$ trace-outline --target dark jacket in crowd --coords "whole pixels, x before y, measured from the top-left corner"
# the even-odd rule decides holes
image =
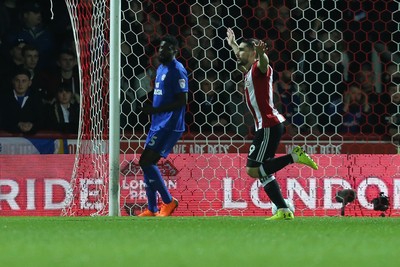
[[[56,102],[51,105],[49,105],[46,113],[47,115],[47,127],[45,128],[63,133],[68,133],[75,134],[78,132],[79,120],[79,108],[80,108],[78,103],[71,103],[69,110],[69,123],[65,122],[62,109],[59,103]]]
[[[33,128],[27,134],[33,134],[42,128],[43,122],[43,105],[42,101],[38,96],[34,95],[29,95],[22,106],[14,96],[14,92],[15,91],[11,90],[3,95],[0,100],[0,111],[2,115],[2,125],[3,129],[9,132],[14,133],[22,133],[18,126],[18,122],[30,122],[33,124]]]

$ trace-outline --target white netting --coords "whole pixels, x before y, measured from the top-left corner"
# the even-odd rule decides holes
[[[77,53],[79,60],[79,66],[81,81],[81,104],[80,125],[74,169],[71,181],[71,191],[67,193],[67,206],[63,211],[64,215],[105,215],[108,211],[108,198],[109,168],[108,156],[109,108],[109,66],[108,62],[109,56],[109,1],[81,1],[67,0],[66,4],[72,20]]]

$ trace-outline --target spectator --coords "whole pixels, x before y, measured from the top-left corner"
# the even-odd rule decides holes
[[[388,115],[386,118],[388,127],[387,130],[388,135],[394,140],[398,143],[399,143],[400,139],[399,131],[400,127],[400,93],[397,88],[396,84],[391,84],[393,85],[389,86],[388,91],[391,96],[391,98],[392,102],[388,105],[387,110]]]
[[[156,71],[160,63],[157,55],[153,55],[150,59],[150,62],[149,67],[144,70],[145,71],[136,75],[135,74],[134,87],[136,97],[134,98],[139,99],[143,99],[149,92],[153,90],[154,86],[153,82],[156,76]]]
[[[359,84],[364,92],[369,95],[369,96],[373,98],[371,100],[374,104],[377,100],[377,98],[375,86],[375,72],[371,64],[369,63],[365,63],[361,65],[361,69],[356,73],[355,78],[355,82]]]
[[[344,96],[343,115],[343,124],[342,131],[345,133],[353,133],[355,134],[360,133],[363,125],[366,121],[366,115],[370,112],[371,108],[368,102],[368,96],[355,82],[349,86],[349,89],[345,92]]]
[[[23,39],[18,39],[12,46],[6,56],[5,54],[5,59],[0,61],[0,87],[2,90],[8,88],[10,88],[10,82],[12,78],[12,76],[16,70],[18,66],[22,65],[24,62],[24,58],[22,54],[22,48],[26,45],[26,41]]]
[[[187,121],[191,127],[191,130],[203,132],[224,132],[226,127],[230,124],[230,118],[227,112],[228,95],[221,90],[221,84],[216,79],[216,74],[210,74],[208,79],[203,80],[200,84],[200,90],[194,93],[193,100],[190,105],[190,112],[193,117],[192,121]]]
[[[384,137],[396,135],[397,134],[393,131],[397,131],[400,124],[400,117],[398,108],[400,104],[400,94],[395,83],[391,83],[386,85],[386,92],[379,94],[379,102],[373,106],[373,114],[370,114],[368,120],[374,122],[373,127],[374,127],[373,132],[380,135],[387,135]],[[399,139],[399,136],[396,137]]]
[[[3,126],[5,130],[14,133],[33,134],[42,127],[43,113],[43,105],[41,99],[36,95],[31,93],[30,87],[32,83],[31,78],[31,73],[27,70],[23,68],[18,68],[12,78],[12,90],[7,91],[0,101],[1,114],[7,114],[3,119]]]
[[[163,33],[164,32],[163,27],[158,18],[153,15],[154,16],[149,16],[148,21],[144,22],[143,23],[143,32],[138,35],[138,38],[141,43],[148,44],[145,48],[146,55],[152,55],[156,53],[157,51],[157,46],[160,44]]]
[[[232,92],[230,96],[230,100],[228,104],[228,108],[230,117],[232,123],[232,127],[236,128],[232,131],[243,137],[254,133],[254,123],[252,115],[249,111],[247,106],[244,100],[244,91],[245,89],[243,80],[234,84],[233,87],[235,87],[237,91]],[[224,89],[227,91],[230,89]]]
[[[31,76],[34,77],[35,73],[35,71],[37,68],[38,63],[39,59],[39,52],[37,48],[35,46],[31,45],[25,45],[22,49],[21,51],[23,59],[22,63],[23,67],[31,72]]]
[[[192,36],[191,32],[188,33],[184,30],[188,29],[185,26],[183,31],[184,33],[184,37],[183,44],[180,51],[180,56],[185,63],[186,68],[187,68],[191,71],[196,70],[194,69],[198,68],[199,62],[199,55],[201,51],[201,50],[198,45],[198,40],[195,36],[199,35],[198,30],[198,28],[190,28],[189,26],[189,30],[194,32]]]
[[[57,96],[57,92],[61,84],[69,84],[74,95],[80,95],[80,83],[79,74],[77,66],[77,60],[76,55],[73,50],[63,49],[59,54],[56,63],[57,67],[52,70],[38,73],[38,82],[42,88],[46,95],[46,100],[49,101],[53,100]]]
[[[55,100],[52,104],[48,105],[46,114],[47,122],[46,128],[50,130],[54,130],[63,133],[72,133],[76,134],[78,132],[79,120],[79,113],[80,107],[74,96],[72,89],[71,84],[67,83],[61,83],[57,89]]]
[[[38,49],[34,46],[27,44],[22,48],[23,64],[19,66],[24,68],[30,72],[31,74],[31,94],[34,94],[41,98],[44,102],[47,98],[48,100],[47,93],[40,82],[44,78],[40,78],[40,71],[38,67],[38,63],[39,59],[40,58]]]
[[[19,23],[18,14],[17,4],[17,0],[4,0],[0,1],[0,46],[1,52],[0,50],[1,55],[7,55],[7,53],[9,49],[10,48],[6,46],[2,46],[5,40],[4,39],[7,35],[9,32],[15,30],[17,26],[18,28]]]
[[[314,135],[319,136],[323,134],[335,132],[340,123],[341,118],[337,109],[341,102],[341,97],[344,92],[342,83],[347,73],[346,65],[349,59],[344,48],[344,44],[341,40],[341,33],[342,25],[340,12],[330,12],[331,8],[331,2],[322,1],[298,1],[291,14],[296,25],[291,36],[298,42],[298,51],[293,51],[292,57],[298,64],[299,68],[296,74],[296,78],[299,78],[299,87],[304,95],[304,100],[309,106],[309,111],[306,117],[307,125],[311,126],[311,130]],[[331,20],[339,22],[333,25],[326,22]],[[327,12],[315,12],[315,10],[327,10]],[[332,121],[332,116],[336,117]]]
[[[400,82],[400,72],[396,69],[398,69],[398,64],[392,63],[394,62],[390,62],[385,65],[384,71],[382,74],[381,80],[384,85],[392,83],[396,83],[399,84]]]
[[[22,21],[22,27],[15,31],[10,33],[8,38],[8,43],[12,43],[19,39],[23,39],[33,46],[37,47],[38,51],[41,56],[38,66],[44,68],[51,67],[53,64],[52,60],[54,55],[54,42],[53,37],[50,31],[43,25],[42,20],[42,10],[41,6],[38,2],[32,1],[27,1],[22,7],[21,17]]]
[[[136,72],[136,75],[135,75],[129,79],[125,78],[130,76],[126,76],[122,79],[121,86],[121,93],[125,97],[121,98],[121,108],[124,114],[130,114],[127,116],[121,115],[121,125],[127,126],[128,124],[138,132],[145,130],[145,126],[148,126],[148,116],[140,112],[139,108],[148,98],[152,91],[154,87],[154,80],[156,76],[156,71],[160,63],[157,55],[153,55],[150,59],[150,62],[145,70]]]
[[[361,69],[355,74],[355,81],[361,89],[363,93],[367,94],[368,98],[368,103],[371,111],[366,118],[366,123],[362,130],[363,133],[374,133],[374,129],[379,123],[379,116],[376,110],[379,110],[381,95],[382,93],[377,92],[375,76],[376,78],[376,71],[370,63],[365,63],[361,65]]]
[[[281,114],[283,114],[286,119],[289,123],[286,128],[288,134],[292,136],[296,135],[298,132],[297,127],[299,128],[303,126],[304,122],[304,117],[299,112],[300,102],[300,98],[298,93],[298,89],[296,85],[292,80],[293,70],[284,70],[279,74],[280,78],[275,82],[274,87],[274,103],[276,103],[276,107]]]

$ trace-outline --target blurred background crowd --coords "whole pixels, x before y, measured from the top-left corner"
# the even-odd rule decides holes
[[[239,42],[244,38],[257,38],[266,41],[269,46],[269,58],[274,71],[274,99],[277,107],[287,118],[287,134],[291,136],[302,135],[322,136],[343,135],[373,135],[383,139],[399,139],[400,65],[399,41],[400,1],[328,1],[289,0],[281,1],[239,0],[234,2],[225,0],[190,0],[177,3],[158,0],[122,0],[122,52],[121,127],[132,132],[143,132],[148,124],[148,117],[141,114],[139,107],[150,98],[156,69],[158,65],[157,52],[161,37],[166,34],[173,34],[179,39],[181,47],[178,58],[188,70],[190,81],[190,92],[187,119],[187,133],[192,134],[225,134],[232,137],[252,135],[253,121],[243,101],[243,91],[242,74],[237,71],[234,56],[225,45],[226,27],[233,27]],[[44,131],[76,133],[79,119],[79,85],[78,67],[71,26],[65,1],[53,1],[54,6],[50,8],[50,1],[0,0],[0,7],[0,76],[0,131],[29,134]]]
[[[34,1],[0,0],[0,130],[16,134],[34,134],[41,131],[51,131],[63,133],[77,133],[79,117],[79,95],[80,89],[76,55],[71,26],[67,9],[63,1],[58,1],[51,10],[51,1]]]

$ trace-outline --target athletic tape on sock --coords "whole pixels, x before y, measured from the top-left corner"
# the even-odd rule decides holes
[[[268,175],[265,171],[263,165],[261,165],[259,166],[259,170],[260,178],[261,176],[260,181],[261,179],[262,178],[264,177],[267,177]]]
[[[263,187],[265,186],[272,181],[275,180],[275,176],[273,175],[268,175],[270,176],[263,177],[259,179]]]

